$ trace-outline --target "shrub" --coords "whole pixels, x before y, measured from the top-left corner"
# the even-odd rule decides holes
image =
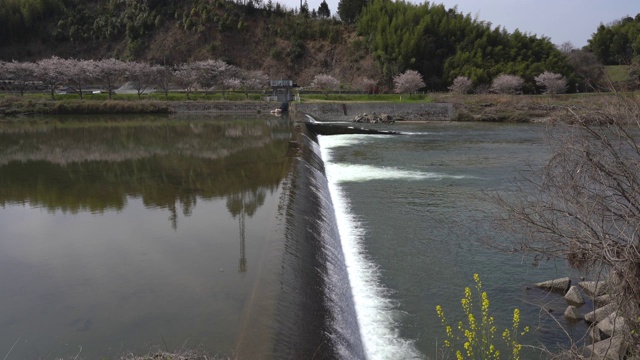
[[[471,80],[467,77],[461,76],[457,76],[454,80],[452,84],[448,89],[452,92],[463,94],[464,94],[468,93],[471,89],[472,88],[472,84]]]
[[[480,304],[480,314],[473,306],[474,299],[471,288],[466,287],[464,296],[461,300],[461,305],[465,314],[465,321],[459,321],[455,331],[447,322],[444,311],[440,305],[436,306],[437,313],[442,323],[445,327],[446,334],[445,347],[455,352],[456,359],[501,359],[501,353],[495,343],[497,329],[494,323],[494,317],[490,315],[489,308],[490,303],[486,292],[482,291],[482,284],[478,274],[474,274],[476,294]],[[530,328],[526,327],[521,331],[519,330],[520,320],[520,313],[517,307],[514,311],[511,329],[505,329],[502,333],[502,337],[505,342],[510,353],[507,358],[518,360],[522,346],[518,341],[518,336],[528,332]]]
[[[557,94],[566,92],[567,86],[567,82],[564,76],[548,71],[546,71],[534,78],[538,86],[544,88],[544,94]]]
[[[497,93],[506,94],[514,94],[520,92],[524,84],[524,80],[520,76],[507,74],[501,74],[492,81],[491,90]]]

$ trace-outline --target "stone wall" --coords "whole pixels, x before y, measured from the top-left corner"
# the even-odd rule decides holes
[[[236,102],[194,101],[178,101],[170,103],[171,112],[202,112],[225,113],[268,113],[272,110],[279,107],[280,103],[258,102]]]
[[[417,121],[448,121],[453,118],[454,113],[452,104],[444,103],[378,103],[367,102],[363,103],[291,103],[290,110],[293,114],[299,114],[306,113],[311,115],[319,121],[352,121],[356,115],[364,113],[388,114],[394,117],[402,117],[406,120]]]

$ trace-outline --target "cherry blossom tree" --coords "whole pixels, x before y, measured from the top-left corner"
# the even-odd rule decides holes
[[[467,93],[471,90],[472,86],[472,82],[468,77],[460,76],[459,76],[454,79],[451,86],[450,85],[448,89],[452,92],[463,94]]]
[[[95,62],[96,70],[96,76],[97,80],[101,82],[105,88],[108,93],[110,99],[112,99],[112,95],[116,87],[117,82],[122,79],[125,70],[127,66],[125,62],[112,58],[108,59],[100,60]]]
[[[223,80],[222,85],[222,91],[223,99],[225,99],[225,90],[236,90],[241,88],[242,83],[241,79],[234,77],[230,77],[232,78],[227,78]]]
[[[236,76],[237,72],[237,68],[221,60],[209,60],[199,61],[192,63],[192,67],[198,72],[198,83],[202,86],[205,91],[205,96],[209,90],[215,86],[221,86],[223,89],[223,98],[224,96],[224,80]]]
[[[241,81],[241,85],[240,87],[245,93],[247,100],[249,96],[249,91],[263,90],[268,81],[268,76],[261,71],[257,70],[257,71],[246,70],[242,72]]]
[[[514,94],[519,92],[524,84],[524,80],[520,76],[508,74],[501,74],[492,81],[491,90],[497,93],[504,94]]]
[[[174,72],[174,81],[185,91],[187,98],[190,98],[190,94],[193,90],[194,86],[199,79],[199,69],[195,66],[193,64],[183,63],[176,68]]]
[[[0,78],[8,79],[12,81],[12,89],[19,91],[21,96],[24,95],[25,90],[26,90],[35,78],[35,64],[30,62],[21,62],[14,61],[10,62],[0,62]]]
[[[86,89],[87,84],[96,79],[97,69],[95,62],[92,60],[60,59],[60,65],[63,76],[64,83],[73,91],[78,94],[81,99],[83,98],[83,93]]]
[[[408,70],[403,73],[396,75],[393,79],[394,86],[395,92],[400,94],[407,93],[410,95],[426,85],[421,74],[414,70]]]
[[[50,58],[42,59],[36,62],[35,71],[34,75],[37,80],[41,81],[43,85],[47,88],[50,93],[52,99],[55,99],[55,91],[58,86],[62,84],[65,78],[65,75],[63,71],[63,65],[65,60],[55,56]]]
[[[544,94],[558,94],[566,92],[567,86],[567,82],[564,76],[552,72],[546,71],[534,78],[538,86],[544,88]]]
[[[165,94],[165,98],[168,98],[168,94],[170,89],[170,85],[174,78],[174,74],[170,68],[166,66],[160,65],[154,65],[152,68],[152,72],[155,79],[155,82],[158,88],[162,89],[163,93]]]
[[[317,74],[314,78],[311,84],[311,87],[321,90],[324,95],[328,98],[329,92],[335,90],[339,85],[339,80],[330,75],[326,74]]]
[[[125,71],[125,78],[130,81],[133,87],[136,91],[139,100],[141,96],[153,83],[154,79],[154,71],[152,67],[148,64],[140,62],[129,62]]]
[[[354,85],[359,89],[368,94],[372,94],[375,93],[376,89],[377,83],[376,81],[367,77],[363,77],[356,80],[356,81]]]

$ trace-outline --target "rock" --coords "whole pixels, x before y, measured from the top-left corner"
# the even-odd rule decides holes
[[[567,292],[564,297],[568,302],[572,304],[581,305],[585,303],[584,299],[577,286],[571,286]]]
[[[591,325],[588,330],[588,332],[591,344],[596,343],[602,340],[602,335],[600,331],[595,325]]]
[[[627,326],[625,319],[621,316],[619,316],[617,312],[613,312],[608,316],[597,324],[596,327],[603,333],[609,336],[614,337],[615,335],[619,335],[626,330]]]
[[[369,114],[363,113],[355,116],[352,122],[365,123],[386,123],[388,124],[396,122],[395,121],[392,115],[386,114],[377,115],[376,113]]]
[[[617,336],[601,341],[585,347],[583,354],[583,356],[589,359],[610,360],[619,360],[626,353],[627,347],[622,336]]]
[[[606,292],[607,288],[607,282],[605,281],[582,281],[577,284],[590,295],[596,297],[602,295]]]
[[[561,278],[538,283],[535,284],[537,287],[547,289],[554,291],[561,292],[563,295],[567,292],[571,284],[570,278],[566,277],[565,278]]]
[[[581,318],[579,311],[575,306],[571,305],[569,306],[568,306],[564,313],[564,316],[567,320],[576,321],[580,320]]]
[[[589,323],[599,322],[606,318],[608,316],[615,311],[614,305],[612,304],[608,304],[604,306],[597,309],[586,314],[585,313],[584,319]]]
[[[612,299],[610,294],[603,294],[605,295],[601,295],[595,298],[594,301],[597,306],[603,306],[610,303]]]
[[[383,123],[392,123],[394,122],[393,117],[387,114],[381,114],[380,117],[380,122]]]

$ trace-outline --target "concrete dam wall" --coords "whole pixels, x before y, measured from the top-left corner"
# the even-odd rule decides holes
[[[353,120],[355,116],[364,113],[388,114],[394,117],[402,117],[406,120],[413,121],[448,121],[453,118],[454,112],[452,104],[444,103],[379,103],[365,102],[363,103],[291,103],[290,110],[293,114],[300,114],[305,113],[310,114],[320,121],[349,121]]]

